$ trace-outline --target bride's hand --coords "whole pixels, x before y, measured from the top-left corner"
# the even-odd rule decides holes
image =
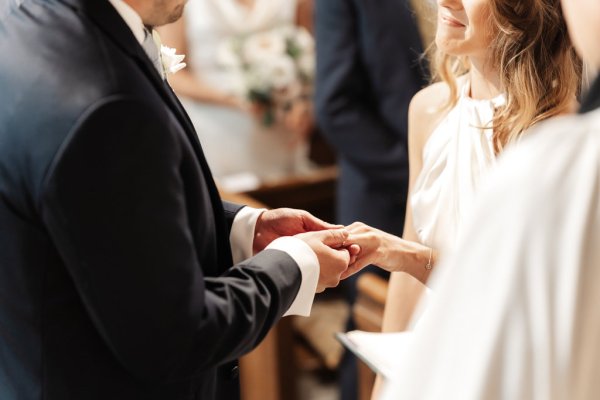
[[[348,271],[348,276],[371,264],[376,265],[384,269],[389,270],[389,255],[390,249],[394,247],[390,242],[394,241],[395,237],[377,229],[360,222],[356,222],[346,227],[349,233],[348,242],[358,245],[360,247],[360,251],[354,263]]]
[[[405,240],[401,238],[387,233],[359,222],[355,222],[345,228],[350,233],[346,243],[352,243],[360,246],[360,252],[357,256],[356,261],[348,269],[344,276],[344,278],[357,272],[366,266],[372,264],[390,272],[403,271],[414,274],[414,272],[423,268],[427,263],[429,257],[430,249],[418,243]]]

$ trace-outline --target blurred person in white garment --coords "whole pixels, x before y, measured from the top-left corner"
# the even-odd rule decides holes
[[[262,122],[262,110],[252,105],[242,92],[245,78],[237,69],[226,68],[222,63],[220,54],[226,41],[266,32],[284,26],[297,26],[301,19],[297,14],[307,0],[189,0],[183,18],[171,25],[161,27],[160,34],[163,44],[176,49],[177,53],[186,55],[187,67],[168,78],[169,82],[180,98],[195,127],[205,151],[208,162],[218,183],[229,189],[229,183],[240,182],[241,189],[252,189],[262,181],[280,178],[292,173],[305,171],[311,167],[307,157],[306,138],[313,129],[312,109],[308,97],[295,101],[283,120],[270,126]],[[235,190],[237,185],[233,184],[231,189]]]

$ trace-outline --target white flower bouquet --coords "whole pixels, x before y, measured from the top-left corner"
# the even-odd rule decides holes
[[[278,121],[278,117],[287,111],[293,102],[299,99],[305,99],[311,95],[314,77],[315,61],[314,41],[310,33],[304,28],[290,25],[286,25],[271,30],[230,38],[220,44],[217,57],[219,64],[223,67],[237,70],[241,76],[238,96],[244,97],[263,111],[263,124],[272,125]]]

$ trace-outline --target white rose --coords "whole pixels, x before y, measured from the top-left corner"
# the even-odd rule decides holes
[[[243,48],[243,57],[248,63],[252,64],[261,62],[262,59],[280,56],[286,52],[286,45],[285,38],[281,35],[273,31],[258,33],[248,37],[244,43]]]
[[[283,25],[274,29],[274,32],[276,32],[276,34],[281,35],[284,39],[293,38],[296,33],[296,27],[293,25]]]
[[[248,72],[248,88],[257,91],[264,93],[270,93],[274,91],[280,91],[289,87],[297,81],[296,68],[292,60],[286,56],[272,57],[263,59],[261,63],[253,65]]]
[[[297,45],[303,54],[308,53],[314,53],[314,49],[315,45],[314,40],[311,34],[303,27],[297,27],[294,37],[295,44]]]
[[[257,91],[263,93],[267,93],[271,91],[272,86],[270,78],[267,69],[261,66],[256,66],[248,70],[246,75],[247,79],[247,92],[252,90]]]
[[[271,84],[274,89],[280,89],[288,87],[294,83],[297,79],[296,68],[292,59],[286,56],[281,56],[279,57],[273,57],[264,59],[261,68],[266,76],[270,80]]]
[[[309,80],[313,80],[315,73],[316,62],[314,53],[307,52],[302,55],[297,61],[300,72],[305,78]]]
[[[176,55],[176,49],[161,45],[161,61],[163,69],[167,75],[169,74],[173,74],[186,67],[186,63],[181,62],[185,59],[185,55]]]

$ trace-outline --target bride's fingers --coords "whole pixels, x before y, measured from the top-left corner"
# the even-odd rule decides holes
[[[368,251],[378,247],[379,246],[377,236],[369,232],[360,233],[352,231],[346,228],[349,234],[346,240],[346,243],[357,244],[364,251]]]
[[[355,264],[351,264],[341,275],[339,280],[343,280],[353,275],[358,272],[367,265],[363,265],[360,263],[353,263]]]
[[[354,243],[349,246],[348,245],[348,250],[351,256],[357,256],[360,254],[361,250],[361,249],[360,245]]]
[[[361,222],[355,222],[345,227],[349,230],[359,232],[368,230],[369,227],[363,223]]]
[[[345,279],[354,274],[358,272],[367,266],[373,264],[373,260],[369,257],[362,257],[359,255],[353,263],[351,259],[351,261],[348,268],[342,274],[340,279]]]

